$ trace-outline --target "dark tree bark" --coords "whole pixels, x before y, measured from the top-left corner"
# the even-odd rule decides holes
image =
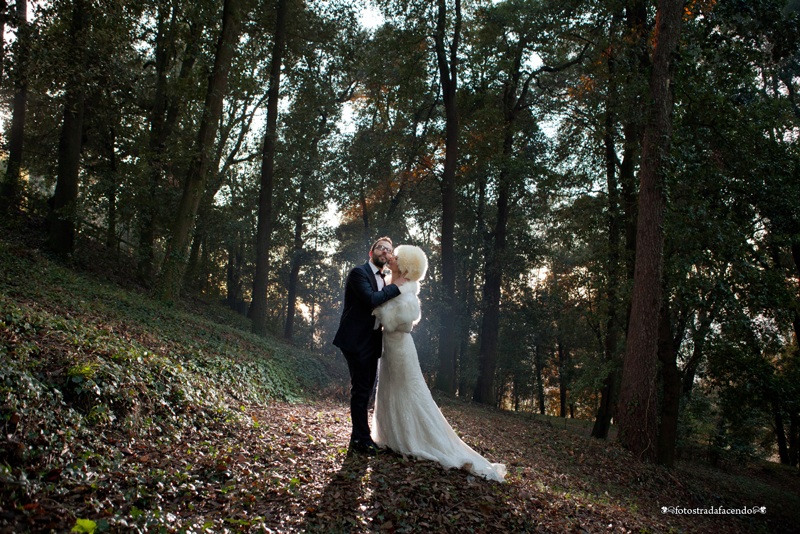
[[[242,159],[238,158],[250,129],[254,115],[254,111],[248,111],[249,105],[254,101],[250,99],[237,110],[230,110],[227,117],[223,122],[210,168],[220,168],[215,172],[210,172],[210,178],[201,199],[196,220],[196,226],[192,242],[189,260],[184,279],[184,286],[201,291],[206,291],[209,278],[209,249],[206,245],[211,227],[214,210],[214,199],[224,184],[227,177],[236,163],[249,159],[249,156]],[[225,152],[232,138],[232,132],[238,124],[238,133],[234,138],[233,145],[225,156]]]
[[[244,243],[241,236],[237,234],[235,243],[229,244],[227,248],[228,254],[226,273],[226,302],[229,307],[241,314],[246,315],[245,304],[242,298],[244,286],[241,279],[244,266]]]
[[[172,227],[172,233],[162,271],[156,291],[161,299],[170,301],[179,297],[185,268],[188,243],[201,197],[204,191],[211,161],[211,154],[222,111],[223,100],[227,87],[228,74],[240,34],[242,13],[246,4],[246,0],[225,0],[223,7],[222,22],[222,29],[217,45],[214,66],[209,80],[203,114],[193,155],[184,184],[184,189]]]
[[[301,182],[300,187],[294,220],[294,241],[287,297],[287,315],[284,330],[284,338],[291,342],[293,338],[294,323],[296,311],[300,269],[302,265],[304,253],[303,247],[304,217],[304,201],[306,190],[305,178]]]
[[[105,145],[107,152],[107,174],[106,179],[107,183],[106,196],[108,204],[107,212],[106,247],[110,250],[116,250],[118,241],[116,232],[117,220],[117,168],[116,145],[116,127],[110,126],[106,134],[107,138]]]
[[[362,179],[362,186],[359,192],[359,203],[361,210],[361,217],[363,225],[363,236],[364,248],[368,249],[371,243],[370,210],[367,204],[365,189],[365,186]]]
[[[661,363],[661,376],[663,387],[662,391],[660,421],[658,436],[658,463],[671,468],[674,464],[677,440],[679,412],[682,388],[681,387],[681,374],[677,365],[677,345],[674,341],[669,305],[667,301],[668,296],[664,295],[659,321],[658,356]]]
[[[692,334],[693,348],[692,354],[689,358],[684,366],[682,376],[682,395],[686,397],[690,397],[694,384],[695,377],[700,364],[705,354],[705,343],[713,321],[716,315],[716,307],[712,305],[710,308],[704,308],[700,310],[697,325]]]
[[[503,258],[505,254],[510,197],[510,187],[508,173],[501,170],[498,192],[497,218],[494,230],[494,242],[492,248],[488,251],[489,257],[486,264],[483,293],[483,316],[481,326],[481,338],[478,361],[478,377],[473,398],[477,402],[493,405],[495,401],[494,394],[494,386],[499,338],[500,305],[503,270]],[[510,156],[513,143],[513,134],[508,127],[504,145],[503,156]]]
[[[673,100],[671,88],[672,74],[672,56],[678,47],[683,9],[682,0],[659,0],[656,25],[654,57],[650,86],[651,105],[644,134],[640,180],[635,269],[631,313],[623,371],[618,413],[621,443],[639,458],[648,461],[657,461],[657,402],[656,383],[659,313],[661,306],[661,282],[663,263],[663,224],[666,201],[663,178],[671,133]]]
[[[606,439],[610,428],[616,401],[618,373],[614,364],[618,356],[619,330],[617,309],[619,305],[618,290],[620,283],[620,196],[617,175],[616,134],[617,78],[616,58],[613,51],[608,54],[607,64],[609,76],[609,83],[604,130],[605,155],[607,188],[607,204],[608,257],[606,298],[608,307],[604,341],[604,361],[611,366],[600,390],[600,403],[591,434],[595,438]],[[616,16],[609,31],[612,36],[615,32]]]
[[[772,403],[773,420],[777,441],[780,464],[789,464],[789,450],[781,408],[779,404],[775,402]]]
[[[158,87],[151,120],[149,166],[150,177],[145,199],[140,230],[138,277],[146,284],[150,284],[154,277],[156,271],[154,246],[156,238],[163,231],[164,215],[159,207],[159,190],[166,174],[175,174],[173,161],[165,156],[170,140],[174,137],[178,120],[183,108],[183,102],[177,95],[169,96],[166,78],[163,77],[160,97]],[[176,86],[181,87],[191,76],[200,51],[201,36],[205,27],[197,21],[190,21],[188,35]],[[173,12],[170,25],[161,38],[163,69],[170,70],[169,62],[165,61],[171,53],[175,53],[169,43],[174,37],[179,20],[177,8]],[[157,58],[157,70],[160,65]],[[164,102],[159,101],[163,96]]]
[[[9,142],[9,151],[3,195],[7,208],[13,211],[18,210],[21,200],[21,175],[28,89],[28,61],[30,40],[29,29],[27,21],[27,0],[17,0],[17,7],[15,20],[17,28],[17,51],[13,73],[14,91],[11,128]],[[2,17],[4,22],[6,15],[6,3],[2,1]],[[4,29],[0,27],[0,37]],[[0,69],[0,78],[3,70]]]
[[[492,245],[488,252],[484,277],[483,300],[482,306],[483,310],[478,366],[478,378],[473,397],[474,401],[495,405],[494,390],[494,379],[497,363],[497,353],[499,341],[499,332],[501,291],[506,252],[512,177],[508,166],[514,150],[515,123],[519,112],[525,105],[530,78],[520,86],[522,57],[527,47],[527,40],[523,37],[517,45],[512,66],[504,85],[502,102],[503,102],[504,127],[502,157],[504,162],[498,178],[497,205],[497,212]]]
[[[790,411],[789,453],[790,461],[790,465],[797,466],[800,462],[800,411],[796,410]],[[795,357],[800,359],[800,294],[795,299],[795,305],[796,307],[793,322],[795,338],[795,345],[797,349]],[[794,261],[797,274],[800,275],[800,242],[793,242],[791,247],[792,255]]]
[[[624,127],[624,156],[620,166],[620,172],[621,198],[623,210],[625,243],[624,250],[625,279],[629,281],[633,279],[636,250],[636,231],[638,216],[637,191],[635,170],[640,155],[641,131],[638,125],[628,123]],[[627,326],[630,320],[630,308],[628,304],[622,326],[627,330]]]
[[[79,189],[80,159],[82,147],[83,125],[85,102],[85,90],[78,74],[72,74],[67,86],[58,153],[56,189],[51,201],[48,219],[49,226],[48,247],[55,252],[61,254],[69,254],[74,251],[76,206]],[[71,57],[75,59],[77,65],[82,65],[85,52],[85,32],[88,25],[89,14],[85,0],[74,0],[72,8],[72,16],[70,26]]]
[[[527,95],[533,75],[522,81],[522,59],[528,45],[527,39],[523,35],[517,43],[512,63],[503,87],[502,105],[503,109],[503,147],[502,152],[503,164],[499,174],[497,192],[497,211],[492,243],[488,250],[484,276],[483,299],[482,305],[483,311],[478,367],[478,379],[473,397],[475,401],[490,404],[496,404],[494,396],[494,375],[496,370],[498,349],[502,279],[504,272],[512,188],[514,177],[509,167],[514,151],[515,124],[520,111],[527,106]],[[554,72],[565,69],[581,61],[584,53],[581,53],[578,58],[556,67],[543,67],[543,70]]]
[[[204,288],[204,284],[202,280],[202,260],[205,238],[208,232],[206,227],[206,223],[211,206],[206,205],[203,199],[201,199],[196,218],[195,227],[192,238],[187,265],[184,275],[183,286],[189,290],[196,290],[201,292]]]
[[[789,457],[789,465],[794,466],[798,466],[798,460],[800,455],[798,453],[798,447],[800,447],[800,414],[796,411],[790,413],[789,447],[788,453]]]
[[[472,325],[472,318],[477,305],[477,299],[475,293],[479,268],[477,262],[472,261],[467,268],[466,279],[464,290],[466,297],[466,302],[460,320],[460,330],[459,334],[460,344],[456,372],[459,396],[466,397],[474,393],[474,384],[469,384],[468,375],[465,371],[470,364],[470,329]],[[473,233],[470,249],[476,256],[480,255],[480,251],[485,251],[488,245],[486,237],[488,233],[485,220],[485,215],[487,188],[487,176],[483,173],[478,180],[477,191],[478,200],[476,206],[475,215],[476,227]]]
[[[82,137],[85,96],[83,89],[75,87],[67,92],[58,152],[57,183],[54,195],[51,201],[51,209],[49,217],[49,230],[48,245],[50,249],[60,254],[71,254],[74,250],[74,245],[76,228],[75,221],[75,212],[79,189],[80,157],[82,146]]]
[[[277,117],[280,88],[281,66],[286,40],[286,28],[287,0],[278,0],[276,7],[276,23],[271,61],[267,108],[267,123],[263,146],[256,246],[256,270],[253,283],[253,291],[251,311],[252,331],[259,335],[265,335],[267,331],[267,292],[269,269],[269,254],[271,246],[271,236],[273,227],[272,202],[274,183],[274,162],[277,139]]]
[[[314,178],[310,174],[301,176],[294,216],[294,234],[292,258],[287,294],[287,315],[284,327],[284,338],[291,342],[293,338],[294,327],[300,281],[299,273],[301,268],[306,260],[305,243],[304,235],[307,204],[306,199],[308,185]],[[311,142],[307,155],[310,162],[314,163],[318,161],[319,149],[319,144],[327,132],[327,112],[322,112],[316,130],[310,138]],[[312,312],[312,322],[315,320]]]
[[[795,296],[795,310],[793,322],[795,338],[795,344],[798,349],[797,357],[800,358],[800,294]],[[796,272],[796,276],[800,277],[800,241],[796,242],[793,242],[791,248],[792,257],[795,265]],[[800,288],[797,289],[800,292]]]
[[[569,383],[570,379],[569,362],[570,359],[568,350],[565,348],[560,339],[557,343],[558,366],[559,376],[559,389],[560,409],[559,416],[563,418],[567,417],[568,397]]]
[[[154,247],[156,232],[156,216],[158,201],[158,191],[163,173],[163,154],[171,132],[166,122],[166,118],[169,99],[167,88],[167,74],[175,54],[175,28],[177,24],[177,9],[174,4],[160,3],[158,10],[157,31],[155,41],[155,59],[156,81],[152,109],[150,113],[149,152],[148,156],[149,178],[148,188],[141,203],[141,219],[139,237],[138,264],[138,276],[141,282],[150,284],[155,274],[154,257]]]
[[[210,228],[210,220],[213,210],[214,197],[221,186],[222,181],[219,173],[215,173],[213,184],[207,185],[200,201],[186,269],[182,286],[201,292],[205,290],[208,279],[207,258],[208,251],[206,244]],[[220,160],[216,156],[211,160],[217,164]]]
[[[498,202],[498,220],[495,229],[495,243],[485,271],[483,299],[483,316],[481,326],[481,340],[478,359],[478,378],[473,397],[474,401],[492,405],[495,404],[494,391],[494,383],[497,360],[497,352],[499,341],[500,299],[501,294],[502,274],[501,258],[506,246],[506,235],[508,215],[508,187],[500,187]]]
[[[458,161],[459,119],[456,99],[458,78],[458,51],[462,21],[461,4],[460,0],[455,0],[454,27],[448,55],[446,43],[447,9],[446,0],[438,0],[438,11],[436,29],[434,36],[437,61],[445,111],[446,122],[445,131],[445,162],[441,182],[442,204],[442,226],[441,241],[442,305],[439,336],[439,367],[436,380],[436,388],[449,394],[455,393],[456,379],[455,374],[456,352],[457,347],[456,340],[455,259],[456,169]]]
[[[543,355],[541,346],[537,344],[535,347],[535,358],[534,362],[536,382],[536,390],[539,412],[543,416],[546,412],[544,387],[543,376],[543,372],[545,365],[545,359]]]
[[[5,25],[7,17],[7,10],[8,6],[6,0],[0,0],[0,36],[5,36]],[[1,81],[4,74],[5,60],[5,40],[0,38],[0,79]]]
[[[637,217],[638,212],[637,199],[637,184],[635,171],[640,160],[642,139],[642,118],[647,111],[642,97],[636,97],[628,104],[623,125],[623,158],[620,164],[620,175],[621,197],[624,219],[626,278],[629,281],[633,279],[636,250]],[[633,43],[633,72],[627,71],[631,79],[635,79],[635,73],[648,72],[651,68],[651,57],[649,53],[649,41],[651,30],[648,23],[647,14],[648,3],[644,0],[628,0],[626,8],[625,21],[627,32],[626,41]],[[630,305],[628,305],[623,326],[626,330],[630,320]]]

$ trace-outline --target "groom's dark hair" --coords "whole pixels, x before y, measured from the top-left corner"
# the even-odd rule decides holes
[[[370,250],[374,252],[375,248],[378,244],[379,243],[383,241],[388,242],[393,248],[393,243],[390,237],[386,236],[377,239],[372,245]]]

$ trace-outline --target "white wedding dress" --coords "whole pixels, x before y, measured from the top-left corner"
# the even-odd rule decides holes
[[[504,464],[491,463],[461,440],[446,420],[434,400],[423,378],[414,342],[410,333],[413,326],[420,319],[420,307],[418,298],[419,286],[417,282],[407,282],[400,287],[401,295],[376,308],[373,312],[383,325],[383,354],[380,361],[380,372],[372,423],[372,438],[380,446],[385,446],[398,453],[437,462],[448,468],[461,468],[486,479],[503,482],[506,472]]]

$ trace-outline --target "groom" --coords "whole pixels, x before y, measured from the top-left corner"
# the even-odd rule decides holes
[[[355,267],[349,272],[345,284],[344,306],[339,328],[333,341],[334,345],[341,349],[347,361],[351,379],[351,408],[352,430],[349,450],[372,455],[377,454],[378,448],[371,438],[368,422],[368,403],[375,383],[378,363],[382,350],[382,337],[381,326],[372,312],[375,307],[401,294],[397,284],[384,284],[382,269],[393,252],[392,240],[387,237],[381,237],[372,246],[369,252],[370,260],[366,263]]]

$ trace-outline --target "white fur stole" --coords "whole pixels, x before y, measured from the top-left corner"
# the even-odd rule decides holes
[[[393,299],[390,300],[373,310],[373,314],[379,319],[385,330],[390,332],[397,331],[410,332],[413,326],[419,321],[421,314],[419,300],[417,297],[419,290],[419,284],[416,282],[407,282],[399,287],[401,294]]]

